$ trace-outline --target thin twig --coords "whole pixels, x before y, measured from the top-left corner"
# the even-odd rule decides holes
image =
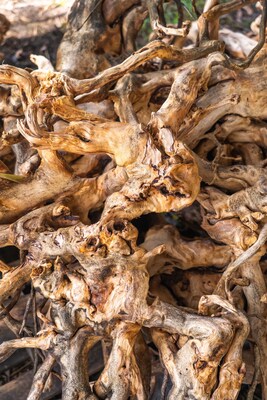
[[[34,336],[36,336],[38,329],[37,322],[36,303],[36,295],[35,290],[33,284],[32,285],[32,300],[33,298],[32,305],[33,324],[33,328]],[[36,373],[38,365],[38,354],[37,349],[35,349],[33,350],[34,356],[34,369],[33,367],[34,373]]]
[[[48,354],[48,355],[36,373],[34,377],[31,389],[29,394],[28,395],[27,400],[38,400],[43,392],[45,385],[46,382],[52,369],[54,364],[55,364],[55,358],[50,354]]]
[[[166,369],[164,369],[164,373],[162,385],[161,390],[161,399],[164,400],[166,397],[166,391],[168,380],[168,373]]]
[[[23,319],[19,333],[20,334],[22,333],[26,324],[26,322],[29,312],[31,304],[33,299],[33,294],[31,289],[31,291],[30,296],[28,300],[27,301],[23,317]]]
[[[229,56],[226,55],[226,67],[229,67],[235,69],[244,69],[250,66],[251,63],[259,51],[261,50],[265,43],[266,37],[267,15],[267,1],[265,0],[263,2],[263,7],[260,26],[259,35],[259,40],[257,44],[251,51],[248,56],[246,60],[242,62],[235,62],[231,60]]]
[[[254,393],[259,379],[260,373],[260,354],[258,346],[255,343],[254,345],[254,372],[252,382],[249,389],[247,396],[247,400],[253,400],[254,396]]]
[[[184,16],[183,9],[182,5],[181,0],[174,0],[175,3],[177,7],[178,17],[178,22],[177,27],[180,28],[181,28],[184,20]]]

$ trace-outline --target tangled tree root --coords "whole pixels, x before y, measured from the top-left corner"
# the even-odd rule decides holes
[[[171,381],[168,399],[236,399],[245,378],[251,384],[250,397],[258,381],[262,384],[263,398],[267,399],[267,356],[265,254],[267,201],[266,169],[267,125],[266,48],[265,44],[266,4],[264,0],[258,40],[250,52],[237,53],[244,60],[238,62],[231,57],[237,51],[219,41],[219,17],[256,1],[250,0],[234,0],[228,3],[208,1],[197,22],[197,45],[188,49],[186,39],[192,36],[191,23],[182,20],[182,4],[177,2],[180,17],[178,27],[166,26],[162,1],[110,0],[85,2],[75,1],[69,16],[67,30],[59,49],[56,71],[45,57],[31,56],[38,69],[31,72],[7,65],[0,65],[2,132],[1,141],[0,246],[16,246],[21,252],[21,264],[14,267],[1,262],[0,299],[2,319],[18,338],[0,344],[0,362],[4,361],[19,348],[35,348],[35,365],[41,361],[27,399],[39,399],[57,363],[60,367],[62,384],[62,400],[102,399],[125,400],[129,398],[148,399],[153,391],[152,349],[158,349],[161,362]],[[106,365],[94,383],[90,383],[88,365],[92,348],[102,340]],[[33,286],[23,321],[12,318],[12,310],[27,283]],[[136,51],[136,37],[148,14],[155,39]],[[247,366],[243,359],[245,345],[255,355],[254,382],[245,377]],[[178,218],[178,228],[166,222],[161,213],[170,213],[169,217]],[[26,320],[32,303],[34,329],[28,328]],[[142,226],[142,216],[152,213],[150,228]]]

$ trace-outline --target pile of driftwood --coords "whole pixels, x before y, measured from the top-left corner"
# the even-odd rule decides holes
[[[8,370],[8,360],[18,348],[21,365],[28,364],[28,371],[20,375],[18,371],[0,390],[4,399],[15,388],[30,400],[54,398],[57,393],[65,400],[126,399],[236,399],[243,383],[249,384],[248,398],[252,399],[256,386],[260,382],[263,398],[267,400],[267,357],[266,292],[267,185],[266,164],[267,134],[267,60],[265,40],[267,5],[265,0],[258,4],[258,17],[252,24],[251,37],[220,27],[220,18],[243,7],[255,10],[255,0],[207,1],[201,12],[192,0],[193,23],[184,19],[185,7],[181,1],[165,2],[158,0],[76,0],[70,12],[65,34],[58,51],[56,69],[44,56],[32,55],[31,59],[38,67],[32,71],[8,65],[0,65],[1,162],[0,167],[0,247],[15,246],[20,252],[19,263],[0,263],[0,313],[1,319],[0,372]],[[149,18],[153,32],[147,45],[136,50],[138,36],[145,18]],[[165,13],[174,3],[177,7],[178,22],[176,26],[165,23]],[[10,26],[3,16],[2,33]],[[26,383],[34,378],[27,397]]]

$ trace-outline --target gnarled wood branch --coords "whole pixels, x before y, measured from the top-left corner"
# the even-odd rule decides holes
[[[69,16],[66,32],[59,49],[56,68],[46,59],[37,55],[30,56],[38,69],[31,72],[9,65],[0,65],[0,114],[3,120],[0,144],[0,247],[16,246],[22,258],[15,266],[0,262],[0,317],[15,332],[17,339],[5,341],[0,345],[0,361],[6,360],[17,348],[41,349],[44,360],[35,375],[28,399],[38,400],[55,365],[60,364],[63,400],[135,399],[144,400],[150,398],[153,379],[153,360],[160,360],[172,383],[167,399],[236,399],[245,376],[244,347],[252,340],[260,354],[260,375],[263,395],[267,400],[266,305],[266,284],[261,258],[266,252],[266,113],[266,1],[263,5],[259,41],[251,52],[246,48],[244,61],[230,60],[221,38],[220,17],[256,1],[207,2],[197,21],[199,37],[194,47],[187,47],[186,35],[190,39],[190,23],[183,21],[182,3],[178,1],[179,22],[176,27],[166,24],[165,11],[172,3],[159,0],[103,0],[81,1],[75,0]],[[29,283],[44,301],[33,309],[34,329],[30,330],[27,325],[28,303],[22,322],[12,317],[12,309],[25,285]],[[104,367],[95,382],[90,382],[88,363],[93,348],[100,341],[113,344],[105,348]],[[144,19],[148,16],[156,39],[138,49],[137,41]],[[28,337],[19,337],[25,331]]]

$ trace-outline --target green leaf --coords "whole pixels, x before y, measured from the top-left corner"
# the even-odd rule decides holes
[[[195,14],[194,9],[192,5],[192,1],[190,0],[182,0],[182,3],[184,7],[190,16],[194,19],[196,17]]]
[[[19,183],[25,181],[25,177],[20,175],[10,174],[0,173],[0,177],[1,179],[5,179],[13,182]]]

